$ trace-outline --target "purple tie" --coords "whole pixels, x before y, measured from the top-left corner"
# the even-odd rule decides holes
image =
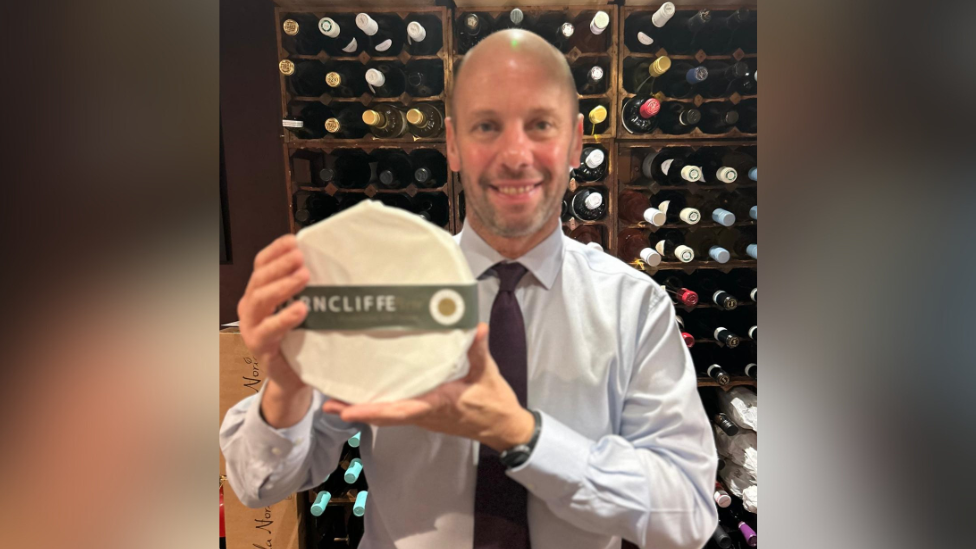
[[[527,492],[523,486],[508,477],[496,451],[485,445],[480,445],[475,504],[474,539],[473,549],[530,549],[527,515]],[[511,386],[522,406],[526,407],[527,383],[527,351],[525,329],[522,313],[514,294],[515,287],[527,270],[520,263],[498,263],[493,268],[500,277],[500,288],[492,307],[489,325],[489,349],[502,375]]]

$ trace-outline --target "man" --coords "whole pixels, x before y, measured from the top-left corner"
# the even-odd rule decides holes
[[[583,122],[571,73],[563,55],[531,32],[508,30],[491,34],[467,54],[456,79],[446,136],[449,167],[461,173],[469,216],[456,238],[479,283],[482,322],[468,354],[470,373],[421,397],[396,403],[351,405],[333,401],[303,384],[282,359],[278,344],[285,333],[302,322],[307,310],[299,300],[274,315],[274,307],[303,288],[309,276],[292,236],[284,236],[258,254],[250,283],[239,305],[241,336],[269,374],[262,391],[230,409],[221,428],[221,446],[228,464],[228,480],[246,506],[263,506],[319,484],[335,469],[345,439],[362,429],[361,454],[370,489],[362,549],[488,548],[617,549],[622,539],[657,549],[701,547],[713,532],[718,518],[711,499],[717,462],[711,428],[696,392],[696,373],[678,332],[670,299],[651,279],[614,258],[565,237],[560,230],[561,201],[581,154]]]

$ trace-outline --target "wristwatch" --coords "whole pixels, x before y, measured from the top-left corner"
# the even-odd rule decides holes
[[[542,418],[540,413],[534,410],[528,410],[533,414],[535,421],[532,437],[526,444],[519,444],[509,449],[502,452],[499,457],[500,461],[507,469],[511,469],[520,466],[528,460],[532,452],[538,441],[541,430]]]

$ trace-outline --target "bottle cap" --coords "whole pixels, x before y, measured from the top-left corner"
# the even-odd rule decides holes
[[[395,182],[395,177],[392,171],[388,170],[384,170],[379,173],[379,179],[382,184],[386,186],[390,186]]]
[[[688,224],[691,225],[697,224],[700,220],[700,211],[694,208],[687,207],[682,209],[679,213],[679,219]]]
[[[757,368],[757,363],[748,363],[744,368],[744,372],[748,377],[756,378]]]
[[[340,33],[340,28],[336,22],[331,18],[327,17],[322,17],[318,23],[318,27],[321,33],[326,36],[332,38],[336,38]]]
[[[561,25],[559,29],[560,34],[565,38],[570,38],[574,33],[574,26],[570,23],[566,22]]]
[[[598,243],[594,241],[590,241],[592,242],[587,243],[586,246],[594,249],[601,252],[604,250],[602,246]]]
[[[758,82],[758,69],[755,70],[753,74],[753,77],[756,82]]]
[[[286,19],[283,23],[282,27],[285,34],[289,36],[294,36],[298,34],[299,30],[299,26],[298,22],[292,19]]]
[[[299,223],[305,224],[310,220],[311,216],[309,211],[305,209],[298,209],[295,214],[295,220]]]
[[[330,133],[334,133],[338,132],[341,128],[341,124],[337,118],[328,118],[325,123],[325,129]]]
[[[707,69],[703,66],[699,66],[688,70],[686,74],[686,80],[692,84],[696,84],[701,82],[707,79],[708,73]]]
[[[295,70],[295,66],[293,62],[287,59],[279,61],[279,70],[282,74],[286,75],[292,75]]]
[[[317,517],[323,514],[331,498],[331,494],[327,491],[320,491],[317,495],[315,500],[311,507],[311,514]]]
[[[739,113],[733,110],[729,110],[731,111],[726,112],[723,118],[723,122],[727,125],[733,125],[737,123],[739,119]]]
[[[748,175],[749,179],[754,180],[752,181],[757,181],[757,167],[754,167],[749,170]]]
[[[637,34],[637,38],[640,43],[646,46],[648,46],[652,44],[654,40],[649,36],[640,30]]]
[[[361,517],[365,514],[365,509],[368,492],[367,490],[363,490],[357,494],[353,508],[353,514],[356,516]]]
[[[589,113],[588,117],[590,122],[595,125],[601,123],[605,121],[607,117],[607,108],[601,105],[598,105],[592,109]]]
[[[726,249],[719,246],[711,246],[708,253],[711,258],[715,261],[723,264],[729,261],[730,257],[729,253]]]
[[[378,23],[366,13],[359,13],[355,20],[356,24],[366,35],[371,36],[375,35],[378,31]]]
[[[714,498],[716,503],[719,507],[724,508],[731,506],[731,498],[729,494],[723,491],[723,492],[716,491],[714,494]],[[736,426],[736,431],[738,430]]]
[[[595,169],[602,165],[605,159],[605,155],[603,151],[595,148],[591,150],[584,160],[585,165],[591,169]]]
[[[659,28],[663,27],[674,14],[675,12],[675,5],[671,2],[666,2],[652,15],[651,20],[653,25]]]
[[[427,34],[425,29],[418,21],[413,21],[407,25],[407,32],[409,37],[415,42],[421,42],[426,39]]]
[[[645,248],[641,250],[640,255],[641,260],[648,266],[652,267],[656,267],[661,263],[662,259],[661,255],[655,250],[651,248]]]
[[[748,66],[743,61],[738,61],[732,65],[731,70],[732,76],[737,79],[745,77],[748,73]]]
[[[719,181],[726,184],[733,183],[737,178],[737,172],[734,168],[728,167],[722,167],[716,172],[716,176]]]
[[[414,177],[416,181],[422,183],[426,183],[430,179],[432,174],[429,169],[425,167],[421,167],[416,170]]]
[[[695,256],[693,251],[690,247],[683,245],[678,245],[675,250],[675,254],[679,261],[686,263],[693,261]]]
[[[639,114],[642,118],[647,119],[654,117],[660,110],[661,106],[660,102],[654,98],[648,98],[643,102],[639,108]]]
[[[644,211],[643,216],[644,220],[651,224],[655,226],[662,226],[666,221],[666,214],[660,210],[656,208],[649,208]]]
[[[593,81],[598,81],[602,80],[604,76],[604,72],[602,68],[598,66],[594,66],[589,70],[588,77]]]
[[[603,205],[603,197],[601,193],[597,192],[593,192],[588,194],[584,200],[584,204],[588,209],[593,210],[598,208]]]
[[[735,215],[731,212],[722,208],[715,208],[712,213],[711,218],[717,223],[726,227],[732,226],[735,222]]]
[[[694,347],[695,339],[693,335],[687,332],[681,332],[681,336],[683,341],[685,345],[689,348]]]
[[[364,123],[370,126],[380,126],[384,123],[384,118],[382,114],[374,110],[365,110],[362,116],[362,119]]]
[[[335,88],[342,84],[342,78],[340,73],[334,71],[327,73],[325,80],[328,86]]]
[[[751,339],[756,340],[757,338],[757,326],[753,326],[748,330],[747,334]]]
[[[650,76],[654,77],[658,77],[664,74],[671,66],[671,61],[669,57],[665,56],[662,56],[657,58],[654,62],[649,65],[648,70]]]
[[[734,310],[737,306],[737,300],[732,296],[723,290],[718,290],[713,293],[712,300],[723,307],[727,310]]]
[[[609,15],[604,11],[598,11],[591,21],[590,28],[591,32],[596,35],[602,34],[609,24],[610,20]]]
[[[749,211],[749,215],[752,219],[757,220],[757,205],[751,207]]]
[[[422,111],[416,108],[412,108],[407,112],[406,117],[408,122],[413,125],[418,126],[422,125],[425,121],[425,117]]]
[[[289,128],[304,128],[304,122],[300,120],[296,120],[282,119],[282,127]]]
[[[701,172],[699,166],[690,165],[686,165],[681,168],[680,176],[687,181],[692,182],[699,181],[701,177]]]
[[[758,259],[757,254],[757,244],[749,244],[746,248],[746,253],[751,257],[754,259]]]
[[[683,111],[679,116],[679,121],[686,125],[697,125],[701,118],[701,112],[697,109],[691,108]]]
[[[680,302],[684,305],[689,306],[694,306],[698,304],[699,300],[699,296],[695,291],[685,288],[681,288],[677,293],[677,297]]]
[[[480,25],[480,20],[476,14],[469,14],[465,19],[465,26],[469,31],[473,31],[477,29]]]
[[[333,169],[328,168],[324,168],[320,170],[319,175],[320,179],[324,181],[329,182],[333,180],[335,173]]]
[[[524,19],[524,14],[519,8],[515,8],[510,11],[509,18],[512,23],[518,25],[522,23]]]
[[[382,72],[374,68],[372,68],[367,70],[365,75],[367,82],[374,87],[380,87],[384,85],[386,80]]]

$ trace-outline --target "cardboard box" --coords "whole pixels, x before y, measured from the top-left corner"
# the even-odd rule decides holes
[[[307,498],[293,494],[286,499],[265,508],[253,509],[244,506],[229,485],[224,483],[224,504],[226,543],[227,549],[300,549],[304,526],[297,504]],[[237,327],[222,329],[219,334],[219,423],[222,422],[227,410],[243,399],[258,392],[265,378],[263,370],[244,344]],[[220,474],[225,475],[225,462],[221,452],[220,457]]]

